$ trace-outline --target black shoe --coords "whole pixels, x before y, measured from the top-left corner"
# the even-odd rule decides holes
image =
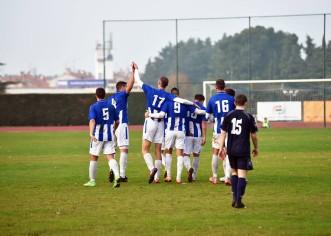
[[[128,179],[125,175],[124,179],[123,177],[120,177],[120,182],[128,182]]]
[[[113,170],[110,170],[109,177],[109,181],[111,184],[114,180],[114,174]]]
[[[150,176],[148,182],[151,183],[154,181],[154,177],[157,172],[157,168],[153,168],[151,172],[150,171]]]
[[[240,203],[235,203],[234,208],[246,208],[246,207],[242,202]]]
[[[234,207],[235,207],[235,201],[232,201],[231,206]]]
[[[192,173],[193,175],[194,169],[192,168],[191,167],[188,171],[188,181],[190,184],[193,180]]]

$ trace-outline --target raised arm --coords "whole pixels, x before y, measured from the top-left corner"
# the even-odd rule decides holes
[[[134,74],[137,67],[137,66],[133,61],[131,67],[132,68],[132,72],[129,80],[127,84],[126,91],[126,92],[128,95],[131,91],[133,87],[135,81],[135,77]]]
[[[142,82],[144,81],[141,81],[139,74],[138,68],[136,66],[134,73],[134,78],[137,83],[140,87],[142,87],[144,83]]]

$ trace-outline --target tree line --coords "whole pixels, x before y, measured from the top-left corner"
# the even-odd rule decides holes
[[[176,74],[178,66],[178,86],[182,93],[191,95],[196,92],[202,92],[202,81],[207,80],[214,80],[220,78],[227,80],[264,80],[291,79],[324,78],[324,45],[326,49],[325,72],[327,78],[331,77],[331,41],[325,42],[324,39],[319,47],[314,43],[312,38],[307,35],[305,45],[299,43],[298,35],[281,31],[276,31],[272,28],[266,28],[261,26],[257,26],[250,29],[245,29],[238,33],[232,36],[223,35],[223,38],[213,43],[210,38],[204,40],[198,39],[190,39],[185,42],[181,41],[176,45],[170,43],[162,49],[157,57],[149,60],[145,68],[144,81],[149,84],[155,85],[158,78],[162,75],[168,76],[171,82],[169,86],[176,86],[177,82]],[[177,52],[178,54],[178,65],[177,63]]]

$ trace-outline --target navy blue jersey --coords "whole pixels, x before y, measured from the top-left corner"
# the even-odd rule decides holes
[[[116,111],[114,106],[110,105],[107,101],[103,100],[101,100],[90,106],[88,120],[94,119],[95,121],[95,125],[94,129],[93,134],[99,141],[112,141],[113,139],[113,130],[114,122],[118,120],[119,120],[119,118]]]
[[[122,123],[127,123],[128,125],[128,114],[127,110],[128,106],[128,98],[129,94],[125,92],[127,91],[125,90],[121,91],[118,91],[110,97],[109,97],[107,101],[115,107],[118,115],[119,117],[119,122]]]
[[[162,107],[161,110],[167,114],[167,121],[166,128],[167,130],[180,131],[185,131],[185,123],[187,116],[187,112],[194,112],[196,108],[193,106],[186,105],[176,102],[171,101],[167,101]]]
[[[218,93],[211,97],[208,103],[206,110],[207,113],[209,113],[213,114],[214,118],[214,133],[221,133],[221,129],[220,128],[223,120],[226,115],[231,111],[235,109],[234,98],[234,97],[229,95],[224,92],[218,92]]]
[[[168,100],[173,101],[176,97],[176,96],[162,89],[156,89],[146,84],[143,84],[142,87],[143,90],[146,95],[147,101],[147,108],[150,114],[151,113],[159,113],[161,110],[163,104]]]
[[[199,115],[193,112],[188,111],[187,113],[186,130],[186,136],[201,137],[202,137],[202,121],[207,121],[206,117],[203,115]],[[197,102],[195,102],[199,107],[200,110],[206,110],[206,109],[201,103]]]
[[[250,157],[250,134],[258,131],[258,129],[254,118],[251,114],[246,112],[243,110],[233,110],[225,117],[221,126],[222,130],[224,130],[228,133],[227,140],[227,152],[229,156],[245,156]]]

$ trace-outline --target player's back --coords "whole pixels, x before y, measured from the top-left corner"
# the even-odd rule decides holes
[[[163,111],[167,113],[167,129],[170,130],[181,131],[185,131],[185,123],[187,116],[187,114],[188,110],[192,112],[195,108],[193,106],[189,106],[176,102],[171,101],[167,101],[162,108],[162,112]]]
[[[189,111],[187,112],[186,127],[186,136],[200,137],[202,134],[202,121],[207,121],[206,117],[203,115],[199,115],[193,112]],[[197,102],[195,102],[199,107],[200,110],[206,110],[206,109],[201,103]]]
[[[122,123],[128,123],[128,114],[127,110],[128,104],[128,98],[129,94],[127,94],[125,90],[121,91],[116,91],[112,96],[107,99],[108,103],[112,104],[116,109],[116,111],[119,117],[119,122]]]
[[[176,97],[174,95],[168,92],[163,89],[156,89],[151,87],[151,86],[144,84],[143,84],[142,88],[146,95],[147,99],[147,107],[150,113],[156,113],[160,112],[162,106],[165,102],[167,100],[172,100]]]
[[[234,98],[234,97],[229,95],[224,92],[218,92],[218,93],[211,97],[208,103],[206,110],[207,113],[212,113],[215,119],[214,130],[215,133],[220,133],[220,126],[225,116],[231,111],[235,109]]]
[[[95,121],[94,134],[98,139],[100,141],[109,141],[113,139],[112,135],[113,131],[112,125],[113,126],[115,121],[118,120],[118,116],[116,112],[115,107],[111,105],[106,101],[104,100],[100,100],[91,106],[89,112],[89,120],[94,119]]]
[[[257,132],[257,127],[254,119],[252,115],[243,110],[234,110],[228,114],[224,122],[224,126],[228,133],[228,153],[231,155],[250,155],[250,132]],[[222,127],[223,129],[223,124]]]

